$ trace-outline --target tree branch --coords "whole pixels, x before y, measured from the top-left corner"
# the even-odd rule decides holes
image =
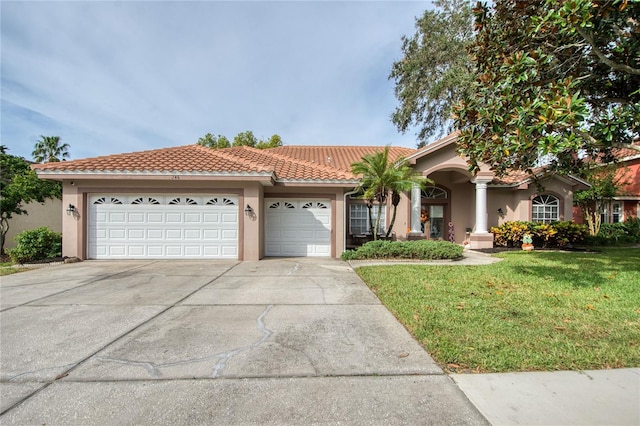
[[[617,71],[621,71],[630,74],[640,75],[640,69],[629,66],[625,64],[621,64],[611,60],[595,45],[595,42],[591,34],[587,33],[583,28],[578,27],[576,30],[590,45],[596,55],[604,64]]]

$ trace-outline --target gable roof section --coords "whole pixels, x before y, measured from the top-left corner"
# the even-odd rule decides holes
[[[449,134],[440,139],[433,142],[416,151],[411,155],[407,158],[411,164],[416,164],[417,160],[428,155],[433,152],[445,147],[456,142],[460,132],[456,131]]]
[[[252,176],[286,182],[340,182],[353,183],[358,180],[350,171],[308,161],[302,156],[297,158],[284,155],[275,150],[260,150],[248,147],[236,147],[221,149],[213,149],[196,145],[185,146],[97,157],[77,160],[32,165],[33,169],[42,177],[59,177],[63,175],[83,176],[116,175],[134,175],[142,177],[157,175],[190,175],[230,177],[243,177]],[[342,147],[348,150],[355,147]]]

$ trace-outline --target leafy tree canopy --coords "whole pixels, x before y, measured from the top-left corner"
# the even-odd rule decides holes
[[[210,133],[208,133],[203,137],[199,138],[197,144],[211,148],[223,148],[243,146],[253,147],[259,149],[264,149],[277,147],[283,145],[281,137],[276,134],[267,139],[258,139],[251,130],[245,132],[241,132],[233,138],[233,144],[223,135],[214,136]]]
[[[9,220],[15,215],[28,214],[24,208],[24,204],[34,201],[44,203],[47,198],[61,198],[61,185],[57,182],[47,181],[39,179],[36,174],[30,167],[28,162],[22,158],[4,153],[0,153],[0,252],[4,253],[4,244],[6,234],[9,228]]]
[[[215,149],[218,148],[227,148],[231,146],[230,142],[226,137],[222,135],[214,136],[210,133],[207,133],[206,135],[198,139],[197,144],[203,146]]]
[[[436,10],[426,10],[422,17],[416,19],[416,33],[411,37],[403,37],[403,58],[394,63],[389,78],[395,80],[395,94],[400,103],[392,115],[392,121],[403,134],[413,126],[418,126],[418,147],[424,146],[429,138],[450,132],[453,124],[451,119],[453,107],[469,90],[475,78],[472,62],[467,50],[473,40],[473,32],[472,28],[473,14],[468,0],[435,0]]]
[[[460,131],[459,152],[470,157],[470,170],[477,170],[479,162],[488,163],[499,176],[513,169],[529,171],[544,159],[552,170],[566,173],[581,170],[586,156],[613,160],[612,149],[622,147],[640,149],[631,143],[640,133],[640,2],[624,0],[595,1],[591,0],[495,0],[492,7],[479,3],[474,10],[476,37],[471,51],[478,78],[456,108],[455,125]]]
[[[52,162],[58,162],[63,161],[69,157],[69,144],[61,143],[59,136],[44,136],[40,135],[40,140],[36,142],[32,155],[35,162],[41,163]]]

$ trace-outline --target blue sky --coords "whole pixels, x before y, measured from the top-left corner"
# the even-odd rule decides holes
[[[387,79],[393,62],[401,58],[401,36],[413,34],[415,18],[431,5],[429,1],[283,1],[100,2],[78,1],[52,2],[1,1],[0,5],[1,25],[1,143],[9,148],[9,153],[30,159],[33,147],[40,135],[57,136],[70,145],[71,159],[191,144],[208,132],[233,138],[237,133],[250,130],[261,139],[278,133],[286,145],[386,145],[415,147],[415,131],[399,134],[389,118],[398,103],[393,94],[394,82]]]

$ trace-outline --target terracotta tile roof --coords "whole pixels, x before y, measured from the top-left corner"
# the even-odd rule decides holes
[[[509,186],[518,185],[527,181],[531,179],[531,175],[523,171],[511,171],[508,175],[501,177],[495,177],[491,182],[492,185],[507,185]],[[539,168],[532,170],[536,176],[541,174],[544,172],[544,168]]]
[[[269,149],[267,151],[288,157],[306,161],[310,163],[326,166],[346,171],[351,171],[351,164],[360,160],[364,155],[377,153],[385,148],[382,146],[305,146],[288,145]],[[401,157],[407,157],[417,151],[415,149],[400,147],[390,147],[390,158],[394,160]]]
[[[640,156],[640,151],[634,149],[628,148],[622,148],[618,149],[614,149],[613,152],[614,157],[618,160],[620,160],[632,157],[636,157]],[[633,145],[638,146],[640,147],[640,138],[634,141]]]
[[[40,164],[32,167],[36,170],[91,172],[148,172],[152,171],[159,172],[214,172],[218,171],[237,172],[264,172],[269,171],[264,166],[228,156],[220,155],[214,150],[197,145],[184,146],[129,153],[120,154],[60,162]]]
[[[363,154],[375,152],[383,147],[324,147],[326,151],[319,151],[312,147],[292,147],[284,152],[278,148],[263,150],[247,147],[235,147],[223,149],[212,149],[196,145],[185,146],[105,156],[53,163],[39,164],[32,166],[36,171],[55,173],[108,173],[112,172],[129,173],[177,172],[188,173],[248,174],[252,173],[269,174],[274,173],[277,180],[343,180],[352,181],[357,178],[349,171],[351,162],[359,160]],[[412,150],[405,148],[394,148],[392,152],[395,156]],[[312,152],[317,152],[325,158],[325,162],[315,161]],[[329,157],[340,159],[336,165]]]

